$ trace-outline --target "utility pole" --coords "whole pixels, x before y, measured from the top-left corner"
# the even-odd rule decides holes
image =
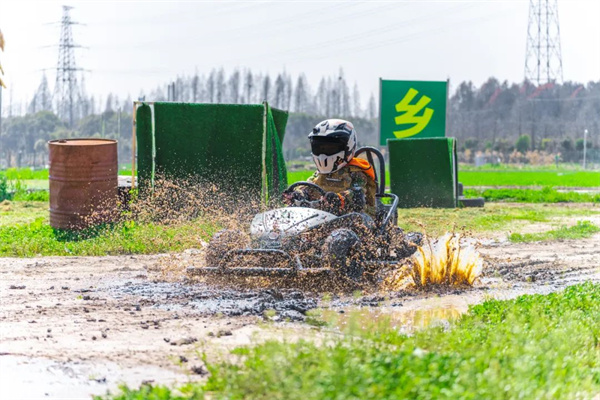
[[[75,108],[79,93],[76,72],[83,69],[77,68],[74,53],[74,49],[80,46],[74,44],[71,26],[79,23],[71,20],[69,13],[73,7],[67,6],[63,6],[63,15],[61,21],[61,29],[58,58],[56,70],[56,81],[54,91],[54,96],[56,103],[57,116],[62,119],[68,121],[69,127],[72,128],[76,117],[77,117]]]
[[[527,41],[525,67],[525,79],[539,86],[540,85],[551,82],[563,82],[563,76],[559,21],[558,16],[557,0],[530,0],[529,9],[529,19],[527,33]]]
[[[0,138],[2,134],[2,90],[4,86],[4,83],[0,76]],[[4,52],[4,38],[2,33],[0,30],[0,51]],[[3,69],[2,68],[0,63],[0,75],[4,75]]]
[[[587,137],[588,131],[586,128],[584,131],[583,154],[583,168],[585,171],[586,167],[586,162],[587,144]]]
[[[121,136],[121,109],[120,105],[118,109],[117,124],[117,140],[119,140],[120,142]]]

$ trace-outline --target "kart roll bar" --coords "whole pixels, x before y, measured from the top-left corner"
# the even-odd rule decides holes
[[[380,229],[384,231],[390,221],[397,213],[397,209],[399,201],[398,197],[394,194],[390,193],[384,193],[380,194],[376,194],[376,198],[380,199],[383,198],[391,198],[393,203],[389,206],[388,211],[385,217],[381,223]]]
[[[385,185],[386,177],[385,162],[383,154],[377,149],[373,147],[369,146],[365,146],[358,149],[355,153],[355,158],[362,154],[366,153],[367,160],[373,167],[375,171],[377,187],[377,195],[385,195]],[[375,169],[373,155],[374,154],[377,156],[379,164],[379,173]]]

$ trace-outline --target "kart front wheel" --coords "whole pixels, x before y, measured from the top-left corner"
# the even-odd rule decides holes
[[[250,242],[248,237],[242,232],[238,230],[222,230],[214,234],[207,247],[206,256],[206,265],[210,267],[214,267],[218,266],[228,252],[235,249],[240,249],[247,248]]]
[[[336,229],[326,238],[323,248],[323,256],[329,267],[358,282],[362,277],[364,270],[358,259],[358,248],[360,240],[356,233],[349,229]]]

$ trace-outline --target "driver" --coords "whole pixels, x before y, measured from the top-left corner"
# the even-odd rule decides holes
[[[317,170],[307,181],[318,185],[326,191],[325,195],[319,197],[314,191],[306,187],[298,187],[294,192],[285,194],[283,199],[286,204],[291,205],[309,206],[327,211],[337,215],[353,212],[363,212],[375,217],[375,201],[376,187],[374,170],[368,161],[354,157],[357,146],[357,135],[352,123],[341,119],[328,119],[316,125],[308,136],[311,146],[312,154]]]

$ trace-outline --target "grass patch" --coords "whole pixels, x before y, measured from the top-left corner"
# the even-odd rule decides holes
[[[48,224],[49,214],[47,202],[6,201],[0,204],[0,256],[76,255],[145,254],[182,251],[188,248],[197,248],[199,240],[207,240],[217,228],[217,223],[200,219],[166,225],[158,223],[130,221],[106,226],[77,234],[67,235],[53,229]],[[566,207],[539,205],[535,204],[520,206],[501,204],[490,204],[483,208],[445,209],[399,209],[399,225],[407,230],[421,231],[425,230],[429,235],[438,236],[454,228],[474,233],[503,232],[515,230],[527,223],[545,222],[564,217],[583,217],[599,214],[589,207]]]
[[[595,210],[585,206],[577,207],[566,207],[558,205],[549,205],[533,204],[521,205],[493,203],[481,208],[437,209],[425,208],[399,209],[399,225],[406,230],[417,231],[425,230],[429,235],[438,236],[450,230],[455,229],[476,233],[499,232],[507,232],[526,223],[541,222],[548,222],[553,219],[569,217],[582,217],[600,214]]]
[[[49,176],[49,169],[42,169],[36,170],[29,168],[9,168],[1,172],[5,174],[8,180],[48,180]]]
[[[578,221],[576,225],[570,227],[562,226],[558,229],[539,233],[529,233],[523,234],[517,233],[513,233],[509,236],[509,240],[516,243],[525,242],[547,241],[552,240],[557,240],[578,239],[591,237],[596,233],[600,232],[600,228],[589,221]]]
[[[573,192],[560,192],[550,187],[546,187],[540,190],[532,189],[487,189],[483,190],[473,189],[465,189],[464,194],[466,198],[483,197],[487,201],[493,202],[506,201],[512,202],[533,203],[600,203],[600,194],[581,193]]]
[[[574,187],[600,187],[600,172],[586,171],[540,171],[518,170],[488,171],[461,171],[459,173],[459,181],[465,186],[551,186]]]
[[[314,174],[314,170],[307,170],[305,171],[295,171],[289,172],[287,173],[288,185],[290,185],[293,183],[300,181],[305,181]]]
[[[27,224],[39,219],[47,222],[49,214],[48,208],[49,206],[47,202],[31,201],[9,201],[8,200],[0,202],[0,229],[7,227],[18,225]]]
[[[473,307],[448,330],[439,327],[421,330],[409,337],[401,334],[388,321],[354,331],[343,337],[331,337],[324,345],[301,339],[293,343],[270,341],[256,346],[236,349],[237,361],[208,364],[211,374],[205,383],[189,384],[175,395],[166,394],[164,387],[144,387],[139,390],[127,390],[122,395],[96,396],[95,400],[174,399],[302,399],[534,399],[593,398],[600,390],[600,285],[588,283],[567,288],[562,292],[545,295],[526,295],[510,301],[488,301]]]
[[[23,220],[26,216],[18,212],[12,216],[13,224],[0,223],[0,256],[14,256],[18,257],[78,255],[98,256],[124,254],[150,254],[173,251],[180,251],[190,248],[198,248],[201,240],[207,241],[218,227],[210,222],[196,220],[169,225],[164,225],[156,223],[141,223],[130,221],[92,228],[79,232],[70,232],[53,229],[48,223],[47,210],[44,210],[45,216],[35,218],[32,222],[14,224],[14,220]],[[39,214],[38,208],[31,214]]]

